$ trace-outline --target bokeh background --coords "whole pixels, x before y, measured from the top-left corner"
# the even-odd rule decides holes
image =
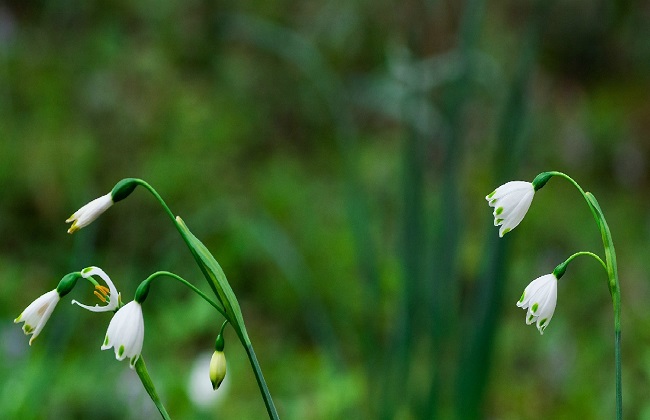
[[[545,169],[565,171],[598,197],[610,224],[618,253],[623,305],[623,381],[626,418],[649,418],[650,328],[648,305],[650,106],[650,3],[643,0],[294,1],[23,1],[0,2],[0,414],[7,419],[157,418],[157,413],[128,366],[99,348],[111,315],[85,312],[63,300],[32,347],[13,320],[34,298],[55,287],[62,275],[94,264],[106,270],[127,300],[143,278],[155,270],[172,270],[210,292],[186,247],[154,199],[141,189],[72,237],[63,221],[86,202],[109,191],[121,177],[140,177],[151,183],[220,261],[241,304],[251,338],[281,417],[291,419],[373,418],[378,419],[455,418],[459,419],[612,418],[614,411],[613,317],[605,274],[591,259],[576,259],[560,283],[556,313],[544,336],[524,324],[524,312],[514,306],[525,286],[578,250],[603,251],[598,231],[584,200],[563,180],[553,179],[538,193],[523,224],[500,241],[484,196],[506,180],[531,180]],[[227,381],[217,393],[208,390],[207,363],[221,319],[210,307],[173,281],[159,280],[145,303],[145,359],[164,402],[174,418],[262,419],[267,415],[248,361],[232,330],[226,330]],[[91,289],[81,282],[69,297],[92,303]]]

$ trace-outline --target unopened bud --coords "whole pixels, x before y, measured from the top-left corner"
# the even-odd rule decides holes
[[[226,373],[226,360],[225,355],[223,351],[215,351],[212,356],[210,364],[209,373],[211,382],[214,390],[218,389],[225,377]]]

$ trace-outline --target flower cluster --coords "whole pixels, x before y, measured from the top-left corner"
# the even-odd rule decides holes
[[[117,311],[110,322],[104,342],[100,349],[104,350],[115,346],[116,359],[122,360],[126,357],[130,358],[132,368],[141,354],[144,336],[144,324],[141,306],[139,302],[133,301],[119,308],[120,296],[114,284],[108,275],[101,269],[97,267],[89,267],[79,272],[71,273],[63,278],[57,288],[39,297],[33,302],[15,319],[15,323],[24,322],[23,330],[27,335],[32,334],[29,344],[37,337],[49,319],[56,306],[62,297],[69,293],[78,278],[84,278],[94,284],[95,289],[94,293],[104,305],[89,306],[72,299],[72,304],[76,304],[92,312],[100,312]],[[107,286],[102,285],[92,278],[97,275]]]
[[[549,173],[541,173],[533,182],[517,181],[511,181],[503,184],[485,197],[490,207],[493,207],[494,226],[500,226],[499,236],[502,237],[520,224],[530,207],[536,191],[543,187],[553,174]],[[527,286],[518,302],[517,306],[527,310],[526,321],[529,325],[535,323],[540,334],[544,333],[553,316],[557,301],[557,281],[563,273],[557,270],[552,273],[542,276],[534,280]]]
[[[99,267],[88,267],[78,272],[71,273],[63,277],[56,289],[44,294],[28,305],[22,313],[15,319],[15,323],[23,322],[23,330],[26,335],[32,335],[29,344],[40,334],[60,300],[71,291],[79,279],[85,279],[94,285],[94,294],[100,302],[94,305],[83,304],[75,300],[70,302],[92,312],[114,312],[101,346],[101,350],[114,349],[116,359],[120,361],[129,358],[130,369],[136,369],[144,387],[164,418],[170,418],[159,400],[141,357],[144,341],[144,322],[142,305],[148,294],[151,281],[156,277],[165,275],[174,278],[192,289],[218,311],[226,320],[222,326],[209,370],[209,377],[215,390],[220,386],[226,374],[226,361],[224,352],[223,329],[229,323],[234,327],[242,342],[251,347],[249,355],[268,409],[274,419],[278,416],[264,383],[263,376],[255,358],[242,318],[241,310],[232,290],[220,267],[203,243],[192,234],[180,217],[174,218],[170,210],[155,190],[143,180],[134,178],[125,178],[117,183],[111,192],[91,201],[72,214],[65,222],[71,224],[67,232],[72,234],[90,224],[116,203],[128,197],[139,185],[148,190],[155,196],[170,216],[217,295],[218,303],[212,300],[197,288],[179,276],[166,271],[157,271],[142,282],[136,291],[133,301],[123,304],[120,295],[110,277]]]

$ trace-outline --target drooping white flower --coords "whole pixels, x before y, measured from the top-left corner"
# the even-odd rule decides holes
[[[500,226],[499,235],[501,237],[516,227],[522,220],[529,209],[535,193],[535,188],[533,183],[522,181],[511,181],[504,184],[485,197],[490,206],[494,208],[494,226]]]
[[[527,310],[526,323],[529,325],[535,322],[540,334],[542,334],[550,322],[554,313],[557,301],[557,278],[555,274],[547,274],[532,281],[525,289],[520,299],[517,303],[517,306]]]
[[[121,361],[128,357],[130,361],[130,367],[133,369],[142,351],[144,336],[144,322],[141,304],[135,300],[128,303],[117,311],[110,322],[103,344],[100,349],[104,350],[114,348],[116,359]]]
[[[22,329],[26,335],[33,334],[28,344],[31,346],[32,342],[39,334],[45,325],[60,299],[59,292],[55,289],[44,294],[31,303],[14,321],[15,323],[24,322]]]
[[[100,277],[105,282],[108,287],[108,293],[106,292],[106,288],[100,285],[96,286],[95,295],[101,300],[107,304],[103,306],[98,305],[90,306],[82,304],[75,300],[72,300],[72,304],[76,304],[92,312],[102,312],[113,311],[118,308],[119,300],[119,295],[117,290],[110,278],[101,268],[96,267],[87,267],[81,271],[81,276],[86,279],[96,275]]]
[[[111,192],[105,195],[95,199],[82,207],[66,220],[67,223],[73,222],[67,232],[71,234],[93,222],[99,216],[114,204]]]

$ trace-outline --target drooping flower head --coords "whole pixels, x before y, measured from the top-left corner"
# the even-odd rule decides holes
[[[486,197],[490,206],[494,208],[494,226],[500,226],[499,235],[501,237],[516,227],[523,219],[531,204],[535,191],[532,183],[523,181],[511,181],[499,187]]]
[[[558,278],[554,273],[542,276],[532,281],[525,289],[521,297],[517,303],[517,306],[528,310],[526,316],[526,323],[529,325],[535,322],[540,334],[543,334],[553,316],[557,301],[557,282]]]
[[[494,226],[501,226],[499,232],[499,236],[502,237],[516,227],[523,219],[531,205],[535,192],[545,185],[553,174],[546,172],[537,176],[532,183],[523,181],[511,181],[502,185],[485,197],[489,204],[489,206],[494,208]]]
[[[93,200],[82,207],[69,217],[66,221],[66,223],[72,222],[72,224],[67,232],[71,234],[86,226],[92,222],[114,204],[110,193]]]
[[[121,361],[128,357],[130,361],[130,367],[133,369],[142,351],[144,336],[144,322],[141,304],[135,300],[128,303],[117,311],[111,320],[103,343],[100,349],[104,350],[114,348],[116,359]]]
[[[60,297],[56,289],[54,289],[44,294],[31,303],[14,321],[15,323],[24,322],[22,329],[26,335],[32,334],[29,344],[30,346],[36,337],[37,337],[49,318],[60,299]]]
[[[117,183],[111,192],[93,200],[82,207],[69,217],[65,223],[72,223],[67,232],[71,234],[88,225],[96,219],[115,203],[124,199],[134,190],[137,185],[137,180],[130,178],[126,178]]]
[[[63,277],[56,289],[50,291],[42,295],[30,304],[14,321],[16,323],[24,322],[22,329],[26,335],[32,335],[29,342],[30,347],[35,338],[39,335],[41,331],[49,319],[54,309],[62,297],[69,293],[76,283],[76,280],[81,277],[80,272],[72,272]]]
[[[102,306],[97,304],[93,306],[84,305],[75,300],[72,300],[72,304],[76,304],[87,310],[94,312],[102,312],[113,311],[117,309],[119,304],[119,293],[108,275],[100,268],[94,266],[85,268],[81,272],[82,277],[89,280],[95,284],[95,289],[94,293],[100,301],[107,304]],[[93,278],[95,275],[101,278],[108,287],[98,284]]]

